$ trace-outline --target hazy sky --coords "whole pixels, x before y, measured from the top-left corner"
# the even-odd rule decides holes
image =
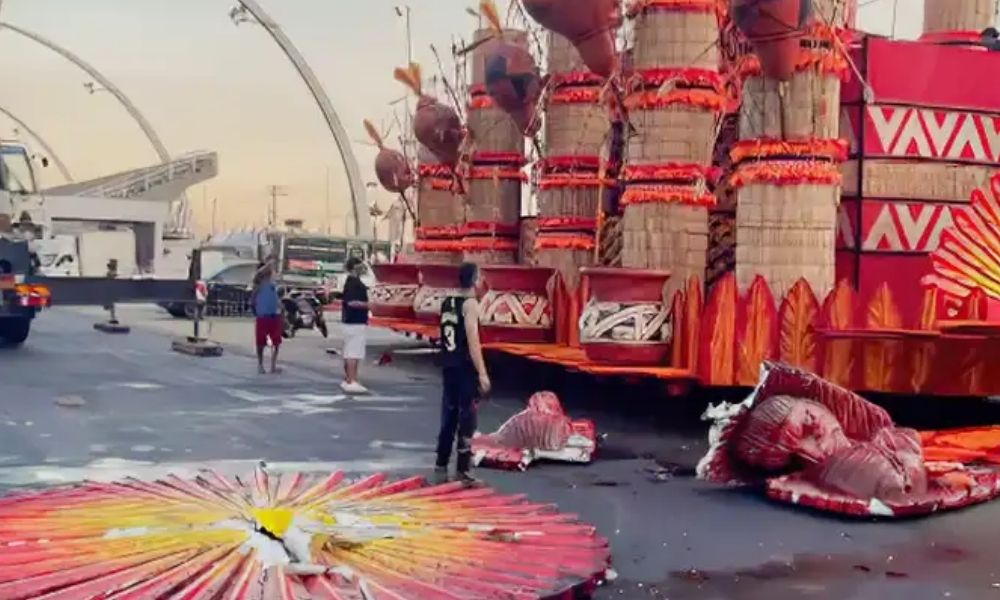
[[[189,192],[201,230],[209,228],[211,199],[218,198],[218,227],[232,227],[265,222],[268,185],[283,184],[290,196],[280,201],[279,216],[304,218],[313,228],[326,223],[325,172],[329,167],[331,183],[330,208],[335,230],[342,231],[349,195],[339,156],[319,111],[290,63],[260,26],[246,24],[236,27],[227,17],[236,0],[3,0],[2,19],[38,33],[74,51],[114,81],[146,113],[172,155],[207,148],[220,153],[220,177]],[[89,94],[82,85],[89,79],[66,60],[9,31],[0,31],[0,73],[4,73],[0,104],[36,129],[65,161],[77,181],[156,162],[157,158],[141,131],[108,93]],[[361,120],[389,118],[388,102],[402,96],[403,88],[392,79],[391,70],[405,60],[404,21],[395,15],[393,0],[258,0],[298,46],[325,87],[341,119],[356,143],[365,140]],[[433,69],[432,42],[447,54],[453,35],[468,35],[477,23],[464,10],[477,4],[476,0],[410,0],[416,58],[430,73]],[[861,28],[889,34],[893,0],[862,0]],[[902,0],[895,32],[901,37],[916,37],[922,22],[922,0]],[[373,147],[354,143],[363,177],[372,179]],[[53,167],[42,172],[43,184],[56,186],[63,181]],[[0,136],[12,136],[12,123],[0,122]]]

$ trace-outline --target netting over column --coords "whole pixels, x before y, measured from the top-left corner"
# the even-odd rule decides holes
[[[690,276],[705,277],[708,242],[708,208],[716,203],[707,186],[707,175],[711,166],[719,119],[724,106],[723,84],[719,72],[717,3],[713,0],[693,0],[681,3],[644,0],[634,5],[635,38],[626,104],[634,133],[628,140],[625,179],[622,262],[625,267],[671,271],[670,287],[681,287]]]

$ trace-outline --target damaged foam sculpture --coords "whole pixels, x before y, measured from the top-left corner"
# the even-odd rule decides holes
[[[495,433],[477,436],[472,440],[473,464],[511,470],[524,470],[532,463],[538,460],[548,460],[578,463],[590,463],[596,448],[596,427],[591,420],[572,420],[565,413],[558,398],[553,392],[537,392],[529,399],[527,408],[510,418]]]
[[[713,422],[710,434],[711,449],[698,465],[699,478],[730,485],[763,485],[772,499],[848,515],[892,517],[910,516],[963,507],[1000,496],[1000,470],[996,466],[966,465],[955,462],[926,461],[920,433],[896,426],[886,411],[851,392],[811,374],[782,364],[764,363],[761,382],[745,402],[710,407],[705,417]]]

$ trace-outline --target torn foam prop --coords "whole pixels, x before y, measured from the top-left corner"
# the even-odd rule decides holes
[[[476,436],[471,443],[475,465],[507,469],[523,470],[536,460],[548,460],[579,463],[590,463],[596,448],[596,427],[591,420],[571,420],[565,413],[557,396],[551,392],[538,392],[530,398],[526,409],[510,418],[495,433]]]
[[[700,478],[727,484],[763,484],[770,498],[827,511],[858,516],[911,516],[967,506],[995,498],[1000,492],[1000,468],[966,465],[925,460],[920,433],[895,426],[885,411],[850,392],[816,376],[784,365],[766,362],[759,385],[744,403],[710,407],[705,417],[714,420],[710,435],[711,450],[697,466]]]
[[[15,600],[44,597],[73,599],[94,597],[142,600],[175,598],[340,599],[540,598],[588,597],[599,581],[612,577],[607,541],[597,536],[593,528],[547,506],[457,483],[428,487],[420,477],[391,482],[381,473],[349,482],[343,473],[274,475],[261,468],[247,477],[231,479],[210,470],[191,480],[172,476],[160,481],[127,480],[113,485],[91,482],[51,489],[16,493],[0,499],[0,598]]]

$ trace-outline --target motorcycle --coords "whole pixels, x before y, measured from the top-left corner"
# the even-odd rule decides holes
[[[284,322],[283,335],[286,339],[293,338],[299,330],[317,329],[326,339],[329,333],[325,318],[323,305],[315,295],[305,291],[287,291],[281,299],[284,310]]]

